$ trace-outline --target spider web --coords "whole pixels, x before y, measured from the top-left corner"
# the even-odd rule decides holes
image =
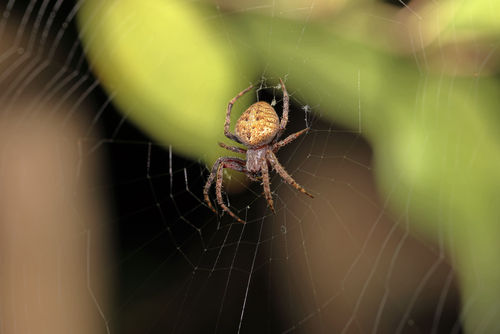
[[[280,162],[298,183],[315,195],[313,200],[298,192],[272,173],[271,183],[276,215],[267,208],[261,185],[236,179],[237,193],[224,193],[224,200],[247,224],[238,224],[220,209],[216,216],[203,203],[202,189],[209,171],[201,161],[191,161],[177,155],[175,146],[163,147],[137,129],[114,105],[113,93],[105,92],[89,67],[76,30],[75,17],[81,4],[73,1],[9,1],[0,6],[0,36],[12,36],[0,53],[2,104],[11,107],[23,101],[26,94],[34,92],[22,121],[44,112],[37,107],[42,101],[56,107],[42,119],[55,122],[63,134],[71,122],[80,123],[72,153],[80,164],[102,158],[105,177],[92,180],[80,192],[106,194],[105,205],[110,208],[111,218],[100,224],[67,222],[76,225],[74,234],[63,238],[60,252],[65,253],[75,239],[85,244],[85,258],[74,265],[87,277],[83,292],[89,299],[98,331],[114,333],[317,333],[387,333],[461,333],[460,304],[455,275],[442,242],[434,243],[411,233],[412,223],[405,212],[397,213],[389,209],[392,193],[382,197],[377,189],[373,168],[373,151],[363,136],[363,73],[359,71],[346,80],[346,85],[355,85],[360,97],[352,102],[358,114],[358,129],[347,129],[323,116],[322,104],[309,105],[300,92],[290,88],[290,120],[285,135],[310,126],[310,132],[281,150],[278,155]],[[276,88],[277,79],[264,69],[258,79],[257,98],[275,105],[281,117],[281,90]],[[91,255],[97,251],[90,237],[109,230],[110,234],[104,237],[114,257],[109,267],[100,272]],[[310,24],[310,16],[304,15],[302,31],[296,32],[296,47],[300,50],[302,37]],[[102,293],[96,282],[103,275],[112,281],[108,292]],[[73,192],[81,176],[77,173],[69,176],[68,193]],[[313,2],[309,6],[296,8],[297,12],[313,12]],[[263,7],[252,3],[244,9],[249,12]],[[422,66],[423,57],[415,55],[416,66]],[[108,305],[104,301],[106,295],[114,296]],[[0,312],[9,315],[8,308],[3,307]],[[228,37],[227,48],[235,43]],[[219,8],[221,18],[228,14]],[[291,67],[285,77],[295,72]],[[421,101],[408,101],[410,106]],[[235,94],[243,88],[235,86]]]

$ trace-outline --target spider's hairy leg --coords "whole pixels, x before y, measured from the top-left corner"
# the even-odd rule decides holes
[[[216,182],[216,196],[218,204],[220,205],[222,209],[239,222],[245,224],[245,222],[235,214],[227,207],[223,201],[222,194],[222,190],[223,172],[224,168],[230,168],[235,170],[244,172],[245,170],[244,165],[240,165],[239,162],[235,164],[232,164],[234,158],[230,158],[231,160],[227,162],[223,162],[219,165],[217,169]]]
[[[306,128],[302,130],[290,135],[284,139],[278,142],[273,145],[272,150],[274,152],[276,152],[281,148],[285,146],[293,141],[303,134],[309,131],[310,128]]]
[[[314,198],[314,196],[308,192],[295,181],[286,171],[283,166],[279,163],[277,158],[274,153],[270,150],[267,153],[267,157],[271,165],[282,178],[288,183],[294,187],[301,192],[307,195],[312,198]]]
[[[210,200],[209,195],[209,191],[212,184],[217,175],[218,170],[220,166],[224,165],[228,168],[230,168],[238,171],[245,172],[246,169],[244,168],[245,164],[244,160],[237,158],[225,157],[221,157],[216,160],[213,166],[209,176],[204,187],[203,193],[205,201],[211,210],[216,213],[217,211],[213,206]]]
[[[274,209],[272,196],[270,188],[269,172],[268,167],[267,159],[265,157],[263,160],[262,158],[261,170],[263,182],[264,193],[269,206],[271,210],[275,213],[275,209]]]
[[[283,110],[281,119],[278,132],[277,132],[276,136],[277,140],[283,133],[285,129],[288,122],[289,104],[289,96],[285,86],[282,79],[280,77],[280,83],[282,88],[283,96]]]
[[[228,104],[227,108],[225,121],[224,126],[224,132],[225,136],[234,141],[241,143],[241,142],[236,135],[231,133],[230,130],[230,117],[232,108],[234,103],[243,95],[249,91],[253,88],[253,85],[251,85],[236,95]]]
[[[216,211],[211,202],[209,196],[209,191],[212,184],[215,178],[217,171],[218,168],[220,164],[225,158],[222,157],[217,159],[213,166],[209,176],[205,184],[203,192],[205,201],[208,206],[212,211],[216,213]]]
[[[224,143],[220,142],[218,142],[219,146],[228,150],[231,151],[238,153],[246,154],[246,149],[245,149],[238,147],[234,146],[230,146]]]

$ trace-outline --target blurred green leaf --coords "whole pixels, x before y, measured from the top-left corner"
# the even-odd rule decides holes
[[[243,59],[234,60],[231,49],[227,48],[227,41],[216,12],[210,8],[206,8],[181,1],[154,1],[140,2],[133,0],[109,1],[91,1],[84,2],[79,14],[79,22],[82,38],[93,69],[98,76],[118,107],[141,128],[161,143],[174,146],[177,152],[194,159],[202,159],[208,162],[212,161],[224,151],[217,146],[217,142],[224,139],[222,131],[227,103],[240,87],[247,87],[253,76],[246,76],[238,71],[238,61],[244,61],[245,69],[249,69],[249,63]]]

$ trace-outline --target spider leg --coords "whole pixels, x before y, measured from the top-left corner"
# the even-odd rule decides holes
[[[307,132],[310,128],[306,128],[302,130],[290,135],[284,139],[276,143],[272,146],[272,150],[273,152],[277,152],[280,148],[285,146],[296,139],[303,134]]]
[[[272,196],[270,189],[270,185],[269,174],[267,159],[263,158],[261,168],[263,183],[264,193],[269,206],[271,210],[275,213]]]
[[[238,153],[246,154],[246,149],[240,148],[239,147],[226,145],[225,143],[220,142],[217,144],[223,148],[228,149],[226,150],[232,151]]]
[[[217,211],[213,206],[210,200],[209,195],[209,191],[212,184],[217,175],[220,166],[224,165],[232,169],[239,171],[245,172],[246,170],[244,167],[245,161],[241,159],[237,158],[225,157],[221,157],[216,160],[213,166],[210,174],[208,178],[204,187],[204,191],[203,192],[205,201],[211,210],[216,213]]]
[[[235,164],[223,162],[219,165],[217,169],[216,182],[216,196],[218,204],[220,205],[222,209],[239,222],[245,224],[245,222],[230,210],[228,206],[227,207],[223,201],[222,194],[222,190],[223,172],[224,168],[230,168],[239,171],[245,171],[245,167],[239,164],[240,163]]]
[[[277,158],[274,153],[270,150],[268,151],[267,152],[267,158],[269,161],[271,165],[282,178],[288,183],[294,187],[301,192],[307,195],[312,198],[314,198],[314,196],[308,192],[295,181],[286,171],[283,166],[279,163]]]
[[[225,136],[234,141],[241,143],[241,142],[236,135],[231,133],[230,130],[230,116],[233,105],[236,101],[239,98],[253,88],[253,85],[250,85],[250,86],[242,91],[237,95],[228,103],[225,121],[224,126],[224,132]]]
[[[289,104],[289,98],[288,93],[284,84],[281,78],[279,78],[283,93],[283,108],[282,117],[280,122],[279,129],[276,135],[275,140],[278,140],[285,130],[286,126],[288,122]]]

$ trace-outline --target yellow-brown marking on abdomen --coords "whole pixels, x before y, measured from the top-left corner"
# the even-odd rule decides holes
[[[274,138],[279,128],[279,118],[272,106],[266,102],[261,101],[253,104],[241,115],[236,124],[235,131],[239,139],[247,146],[258,146],[267,144]]]

